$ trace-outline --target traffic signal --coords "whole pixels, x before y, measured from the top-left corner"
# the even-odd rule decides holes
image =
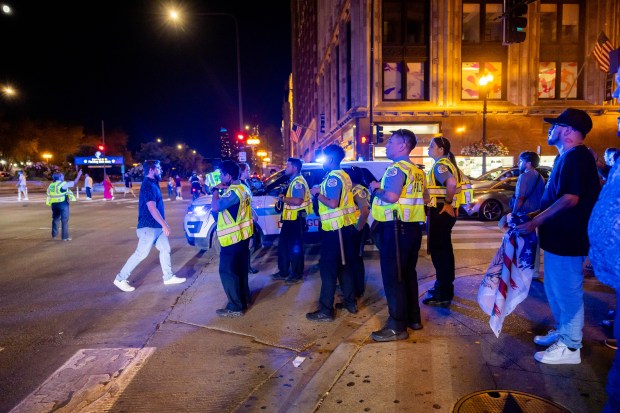
[[[525,0],[504,0],[503,37],[503,44],[506,45],[523,42],[526,38],[527,16],[528,6]]]
[[[105,146],[102,144],[101,144],[97,146],[97,149],[102,152],[105,151]]]
[[[238,133],[237,136],[237,140],[240,141],[240,142],[245,140],[245,135],[242,133]]]
[[[382,143],[384,138],[383,126],[381,125],[375,125],[375,129],[376,143]]]

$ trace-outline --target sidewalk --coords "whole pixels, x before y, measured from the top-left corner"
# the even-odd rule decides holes
[[[275,267],[275,257],[261,256],[260,251],[254,262],[262,272],[249,278],[254,305],[243,318],[219,319],[214,312],[226,303],[217,271],[217,257],[204,267],[179,299],[168,319],[146,344],[157,350],[119,398],[112,411],[162,411],[339,412],[370,411],[451,412],[458,400],[476,391],[505,389],[530,393],[563,405],[573,412],[599,412],[606,401],[604,386],[614,353],[602,344],[605,337],[598,323],[616,301],[613,292],[592,278],[585,279],[586,321],[581,364],[552,366],[538,363],[533,359],[534,352],[543,350],[532,342],[534,335],[544,333],[551,327],[552,319],[541,282],[534,280],[528,298],[506,319],[501,337],[497,340],[488,325],[488,317],[479,308],[476,299],[483,268],[459,268],[455,285],[456,296],[450,309],[422,306],[424,330],[410,332],[409,340],[376,344],[368,335],[381,327],[387,316],[377,259],[367,261],[368,286],[358,314],[338,313],[334,323],[313,323],[306,320],[304,314],[314,309],[320,286],[317,264],[308,258],[306,265],[308,272],[304,283],[291,286],[272,281],[269,275]],[[420,255],[419,267],[421,296],[434,282],[430,258]]]

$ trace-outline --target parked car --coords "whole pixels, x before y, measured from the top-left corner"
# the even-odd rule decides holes
[[[509,201],[513,197],[518,179],[519,171],[517,167],[500,167],[492,170],[471,181],[472,188],[474,189],[474,204],[472,210],[466,211],[463,205],[459,211],[461,215],[466,214],[476,216],[483,220],[499,220],[503,215],[509,211]],[[538,166],[537,170],[546,181],[551,173],[551,168],[544,166]]]
[[[280,232],[280,212],[275,208],[279,193],[283,193],[288,187],[288,177],[284,174],[284,170],[280,170],[266,179],[262,185],[253,186],[252,190],[253,194],[252,205],[255,229],[254,244],[259,245],[269,245]],[[211,194],[195,199],[189,207],[184,219],[184,229],[187,241],[191,245],[201,250],[214,249],[219,250],[220,246],[216,234],[216,215],[211,213]],[[361,168],[362,174],[362,184],[367,187],[372,180],[380,181],[386,168],[393,163],[389,161],[351,161],[341,163],[343,170],[350,170],[353,166]],[[302,167],[302,174],[308,183],[310,187],[320,184],[326,172],[323,169],[323,165],[319,163],[304,163]],[[309,243],[318,238],[319,217],[312,212],[306,219],[308,228],[307,239]]]

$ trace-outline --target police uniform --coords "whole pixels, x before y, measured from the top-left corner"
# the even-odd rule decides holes
[[[353,236],[356,208],[353,201],[351,178],[341,169],[329,171],[320,186],[320,194],[331,199],[339,198],[338,207],[331,209],[320,201],[318,206],[321,223],[320,267],[321,283],[319,302],[319,308],[316,312],[307,314],[307,318],[314,321],[321,321],[332,320],[334,316],[334,297],[337,279],[344,295],[342,306],[352,313],[357,312],[351,262],[355,259],[355,249],[351,241]],[[342,238],[346,265],[342,265],[340,238]]]
[[[217,235],[221,248],[219,269],[221,281],[228,300],[225,310],[236,312],[240,312],[248,309],[250,298],[250,293],[248,281],[248,266],[249,240],[253,233],[253,223],[251,207],[251,193],[247,187],[240,183],[230,185],[226,191],[218,200],[219,211],[217,218]]]
[[[354,202],[357,207],[355,214],[356,224],[353,234],[352,243],[356,253],[352,263],[352,269],[354,281],[355,297],[362,297],[365,291],[365,285],[366,281],[365,276],[365,269],[363,257],[364,247],[369,231],[369,227],[366,222],[361,231],[357,231],[357,222],[359,222],[361,211],[364,207],[370,208],[370,194],[367,188],[360,184],[356,184],[352,189],[352,191]]]
[[[58,222],[61,221],[61,234],[62,240],[69,240],[69,229],[68,225],[70,210],[69,201],[75,201],[76,199],[71,190],[65,187],[66,181],[55,181],[48,186],[47,191],[46,205],[51,206],[52,212],[52,238],[56,238],[58,231]]]
[[[305,179],[302,175],[298,174],[291,181],[288,187],[285,198],[299,198],[303,200],[301,204],[296,206],[284,202],[281,218],[282,225],[279,238],[278,253],[278,264],[279,274],[273,278],[285,279],[288,282],[296,282],[302,279],[304,267],[304,254],[303,237],[306,223],[305,220],[312,207],[311,199],[308,185]]]
[[[456,216],[452,217],[447,213],[439,214],[446,202],[447,191],[445,184],[450,177],[454,177],[457,182],[454,197],[451,201],[457,216],[460,205],[471,203],[473,199],[473,192],[467,178],[455,168],[448,158],[443,157],[438,159],[429,172],[427,179],[430,198],[429,207],[429,248],[432,260],[436,273],[436,279],[434,287],[423,301],[426,304],[448,306],[454,295],[453,283],[455,276],[455,264],[453,248],[451,238],[451,231],[456,222]]]
[[[374,196],[371,212],[374,219],[378,222],[377,227],[380,237],[380,262],[383,284],[389,311],[389,315],[385,328],[393,330],[397,333],[406,332],[407,326],[416,329],[421,328],[421,319],[418,298],[418,285],[416,268],[422,237],[422,224],[425,220],[424,203],[423,199],[425,183],[424,173],[406,157],[394,159],[395,163],[386,170],[381,181],[381,189],[398,194],[399,198],[395,204],[382,201],[379,196]],[[401,276],[399,281],[398,272],[396,234],[398,234]],[[398,217],[393,213],[397,211]]]

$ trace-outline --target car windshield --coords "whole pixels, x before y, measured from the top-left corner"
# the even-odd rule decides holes
[[[496,168],[483,174],[478,177],[474,178],[474,179],[479,181],[490,180],[498,180],[503,175],[510,172],[510,169],[502,168]],[[512,178],[512,173],[511,176]]]

